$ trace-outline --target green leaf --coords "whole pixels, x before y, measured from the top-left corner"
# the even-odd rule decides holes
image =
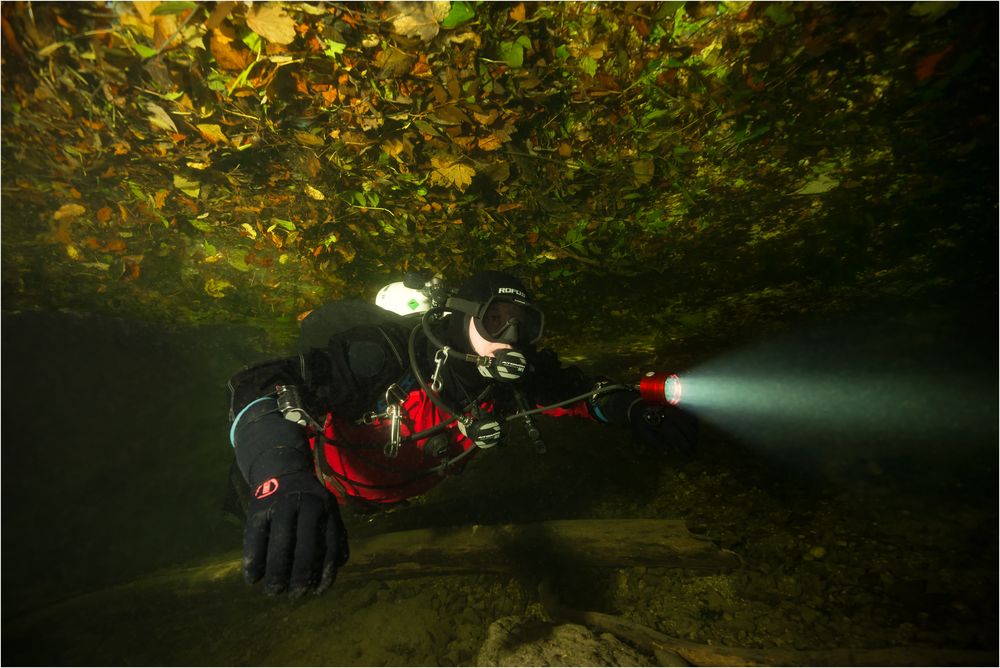
[[[241,38],[243,42],[251,51],[258,52],[262,49],[262,38],[256,33],[251,31]]]
[[[475,17],[475,12],[470,3],[459,0],[452,3],[450,12],[441,23],[442,28],[451,29],[457,27],[470,20]]]
[[[206,221],[202,220],[193,219],[189,219],[188,222],[196,229],[203,232],[210,232],[212,229],[212,225]]]
[[[561,45],[556,49],[555,54],[557,58],[564,61],[568,59],[571,55],[571,53],[566,45]]]
[[[420,119],[413,119],[413,123],[422,133],[437,137],[441,136],[431,123],[424,121]]]
[[[224,279],[209,278],[204,285],[204,291],[210,296],[214,298],[221,298],[225,297],[225,290],[234,288],[235,286],[230,282]]]
[[[157,50],[142,44],[136,41],[132,41],[131,45],[139,56],[143,58],[150,58],[157,55],[158,51]]]
[[[499,58],[512,68],[516,69],[522,67],[523,63],[523,46],[517,42],[503,41],[500,46]]]
[[[642,120],[642,124],[645,124],[649,122],[670,114],[673,112],[671,110],[663,109],[659,109],[647,113],[643,116]]]
[[[194,198],[198,197],[200,193],[200,183],[176,172],[173,177],[173,184],[177,189]]]
[[[751,141],[758,138],[766,133],[770,130],[770,125],[764,124],[766,125],[757,126],[752,130],[746,133],[744,137],[738,141],[742,142],[746,142]]]
[[[231,86],[228,89],[228,94],[231,95],[238,88],[242,87],[247,81],[250,72],[258,61],[250,61],[248,65],[233,82]]]
[[[241,253],[237,254],[228,254],[226,259],[228,264],[235,269],[242,272],[249,272],[251,269],[245,260],[245,256]]]
[[[294,231],[296,228],[295,224],[291,221],[274,217],[276,218],[272,218],[272,222],[286,230],[290,231]]]
[[[579,60],[580,69],[592,77],[596,74],[598,67],[598,62],[589,56],[585,56]]]
[[[653,20],[658,22],[674,18],[678,10],[684,6],[685,2],[684,0],[669,0],[660,4],[653,16]]]
[[[786,25],[794,21],[794,17],[792,15],[784,5],[777,3],[769,3],[764,13],[769,18],[779,27]]]
[[[176,2],[164,2],[158,5],[151,13],[153,15],[162,15],[177,14],[187,10],[193,10],[197,8],[198,4],[194,2],[186,2],[178,1]]]
[[[335,58],[339,54],[343,52],[347,45],[330,39],[323,39],[326,46],[323,54],[331,58]]]
[[[955,1],[921,1],[913,3],[908,13],[913,16],[922,17],[926,18],[932,21],[935,20],[958,5],[959,3]]]
[[[840,181],[825,174],[821,174],[793,193],[799,195],[809,195],[822,194],[834,189],[840,184]]]

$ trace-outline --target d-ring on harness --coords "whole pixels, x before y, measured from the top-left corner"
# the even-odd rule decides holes
[[[384,396],[386,405],[385,416],[390,419],[390,437],[383,450],[386,457],[395,458],[398,454],[402,442],[401,431],[401,422],[404,402],[407,395],[398,384],[394,383],[387,388]]]
[[[449,347],[445,345],[445,347],[435,352],[434,360],[435,364],[435,369],[433,373],[430,386],[433,392],[438,393],[440,392],[443,384],[440,374],[444,365],[448,358]]]

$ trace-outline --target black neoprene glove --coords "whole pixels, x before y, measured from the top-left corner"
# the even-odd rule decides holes
[[[347,535],[336,500],[315,476],[309,448],[302,428],[283,418],[272,398],[253,403],[237,420],[234,436],[237,461],[252,490],[244,532],[243,567],[245,578],[252,584],[263,579],[265,593],[272,595],[287,591],[295,599],[310,590],[320,594],[332,585],[338,568],[348,561],[349,553]]]
[[[665,406],[649,404],[642,400],[638,392],[623,390],[599,396],[593,403],[593,411],[598,419],[611,424],[630,426],[637,440],[642,444],[652,449],[668,453],[674,452],[686,455],[693,453],[698,441],[698,422],[694,416],[673,406]]]
[[[698,439],[698,423],[695,417],[673,406],[647,405],[640,404],[635,405],[630,413],[630,422],[635,436],[649,448],[669,453],[674,452],[684,455],[691,455],[696,447]]]

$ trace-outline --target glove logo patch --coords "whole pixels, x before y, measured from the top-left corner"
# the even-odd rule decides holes
[[[254,497],[257,499],[261,499],[271,495],[278,490],[279,484],[277,478],[272,478],[265,481],[258,486],[254,492]]]

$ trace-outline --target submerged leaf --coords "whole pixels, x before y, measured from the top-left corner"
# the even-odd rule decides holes
[[[393,27],[396,32],[406,37],[418,37],[424,41],[430,41],[437,35],[440,29],[440,23],[450,14],[451,3],[447,1],[434,1],[432,2],[397,2],[393,3],[396,12],[392,19]]]
[[[635,160],[632,164],[634,180],[637,185],[645,185],[651,182],[653,178],[655,169],[654,163],[652,159]]]
[[[454,158],[447,156],[435,156],[432,160],[432,165],[436,168],[431,174],[431,183],[435,185],[453,186],[463,193],[470,184],[475,173],[473,168],[458,161]]]
[[[335,58],[339,54],[343,53],[344,49],[346,48],[346,44],[329,39],[324,39],[325,48],[323,54],[331,58]]]
[[[226,258],[228,265],[241,272],[249,272],[251,269],[246,260],[243,254],[229,254]]]
[[[145,106],[151,114],[148,118],[151,125],[156,128],[176,133],[178,132],[176,125],[168,113],[160,106],[152,102],[147,102]]]
[[[194,2],[162,2],[152,10],[151,15],[156,16],[163,15],[178,14],[184,11],[196,9],[198,5]]]
[[[235,286],[230,282],[224,279],[208,278],[204,285],[204,289],[205,293],[214,298],[220,298],[225,297],[225,290],[234,288]]]
[[[767,7],[764,12],[766,16],[774,22],[778,27],[786,25],[794,21],[794,18],[787,8],[781,3],[768,3]]]
[[[68,220],[72,220],[86,213],[85,207],[74,203],[70,203],[62,206],[53,214],[53,219],[57,221]]]
[[[173,179],[174,187],[192,197],[197,198],[200,193],[200,182],[192,180],[181,174],[174,174]]]
[[[927,18],[930,20],[935,20],[960,4],[956,1],[949,1],[921,0],[923,1],[913,3],[908,13],[913,16]]]
[[[518,42],[511,42],[505,41],[500,43],[499,52],[499,59],[505,62],[512,68],[518,68],[522,67],[523,63],[524,47]]]
[[[271,5],[261,6],[255,4],[255,10],[248,14],[246,20],[247,26],[256,33],[268,41],[277,44],[290,44],[296,36],[295,23],[293,19],[285,13],[284,9],[279,6]]]
[[[325,195],[322,192],[310,185],[306,184],[304,187],[304,191],[306,195],[313,199],[318,201],[322,201],[326,199]]]
[[[228,139],[222,131],[221,127],[216,124],[197,124],[196,127],[203,138],[213,144],[224,143],[228,143]]]
[[[472,19],[475,15],[474,10],[469,3],[460,0],[452,3],[450,12],[441,23],[441,26],[447,29],[455,28]]]
[[[825,174],[822,174],[794,192],[793,194],[800,195],[804,195],[821,194],[829,191],[835,188],[840,184],[839,180],[833,178]]]

